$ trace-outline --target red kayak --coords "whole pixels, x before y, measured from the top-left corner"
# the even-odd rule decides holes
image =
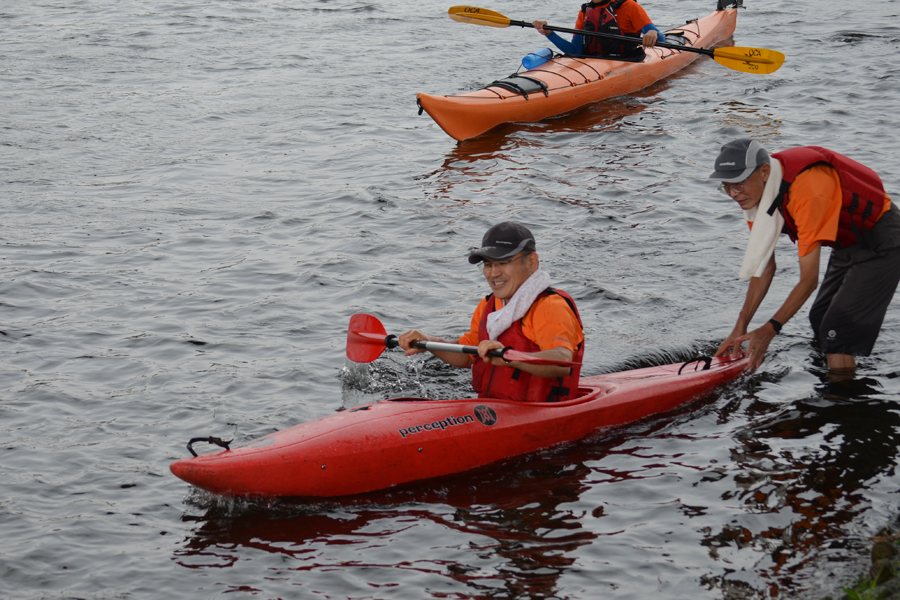
[[[731,381],[747,369],[747,358],[731,361],[691,362],[581,378],[578,398],[558,403],[530,403],[493,399],[430,400],[419,398],[396,398],[360,406],[264,436],[242,446],[178,460],[169,467],[175,475],[194,486],[219,494],[255,497],[333,497],[362,494],[406,483],[455,474],[586,437],[594,432],[631,423],[678,407],[711,393],[716,387]]]

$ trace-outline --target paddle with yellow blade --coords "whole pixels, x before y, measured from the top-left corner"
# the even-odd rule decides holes
[[[763,48],[741,47],[731,47],[711,49],[666,43],[657,43],[656,47],[697,53],[712,57],[716,62],[736,71],[761,74],[769,74],[779,69],[785,60],[784,54],[778,51]],[[487,9],[471,6],[460,5],[451,7],[448,11],[450,17],[455,21],[499,28],[514,26],[533,28],[533,24],[528,22],[513,20],[499,13]],[[638,42],[635,38],[582,30],[545,25],[543,29],[567,33],[600,37],[633,43]]]

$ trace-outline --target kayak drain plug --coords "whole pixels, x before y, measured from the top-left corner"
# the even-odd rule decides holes
[[[190,440],[187,445],[187,448],[194,457],[198,456],[191,446],[196,442],[205,442],[219,446],[226,450],[230,450],[229,444],[234,440],[225,441],[217,437],[197,437]]]

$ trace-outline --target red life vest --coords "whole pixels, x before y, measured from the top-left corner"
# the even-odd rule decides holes
[[[588,3],[581,6],[584,14],[584,21],[582,26],[584,30],[615,35],[626,35],[630,37],[635,37],[637,42],[638,37],[631,34],[622,34],[614,12],[627,0],[616,0],[602,5]],[[627,44],[621,41],[586,35],[582,35],[582,55],[598,55],[608,58],[633,58],[643,54],[643,50],[639,45]]]
[[[834,242],[822,241],[823,245],[845,248],[865,239],[867,233],[878,220],[883,212],[885,200],[885,192],[882,181],[873,170],[838,153],[816,146],[810,146],[790,149],[771,155],[781,163],[783,170],[782,182],[779,193],[769,210],[770,216],[777,207],[783,214],[785,221],[784,230],[795,243],[799,232],[794,220],[789,213],[789,190],[792,183],[801,172],[813,166],[821,164],[829,165],[837,171],[841,183],[842,207],[839,218],[837,238]]]
[[[576,397],[584,347],[583,342],[578,348],[572,360],[578,365],[573,367],[569,375],[561,378],[548,378],[535,376],[517,369],[506,367],[495,367],[476,357],[472,370],[472,380],[474,389],[478,392],[480,398],[488,397],[532,402],[559,401]],[[498,341],[506,347],[511,347],[522,352],[537,352],[541,350],[539,346],[524,335],[520,318],[498,337]],[[487,317],[494,309],[495,302],[493,294],[487,297],[486,305],[480,319],[478,333],[480,342],[490,338],[487,329]],[[557,294],[566,300],[573,311],[581,326],[582,322],[574,300],[566,292],[548,287],[538,298],[553,294]]]

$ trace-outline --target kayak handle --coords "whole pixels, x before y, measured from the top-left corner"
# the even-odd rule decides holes
[[[234,440],[223,440],[217,437],[196,437],[198,438],[193,438],[188,442],[187,447],[192,456],[197,457],[197,453],[193,450],[192,445],[196,442],[205,442],[219,446],[226,450],[230,450],[230,444]]]
[[[696,371],[701,361],[705,363],[702,371],[709,370],[711,366],[712,357],[706,356],[702,356],[697,358],[690,361],[685,362],[678,370],[678,375],[682,374],[682,370],[690,364],[697,363],[694,369]]]

